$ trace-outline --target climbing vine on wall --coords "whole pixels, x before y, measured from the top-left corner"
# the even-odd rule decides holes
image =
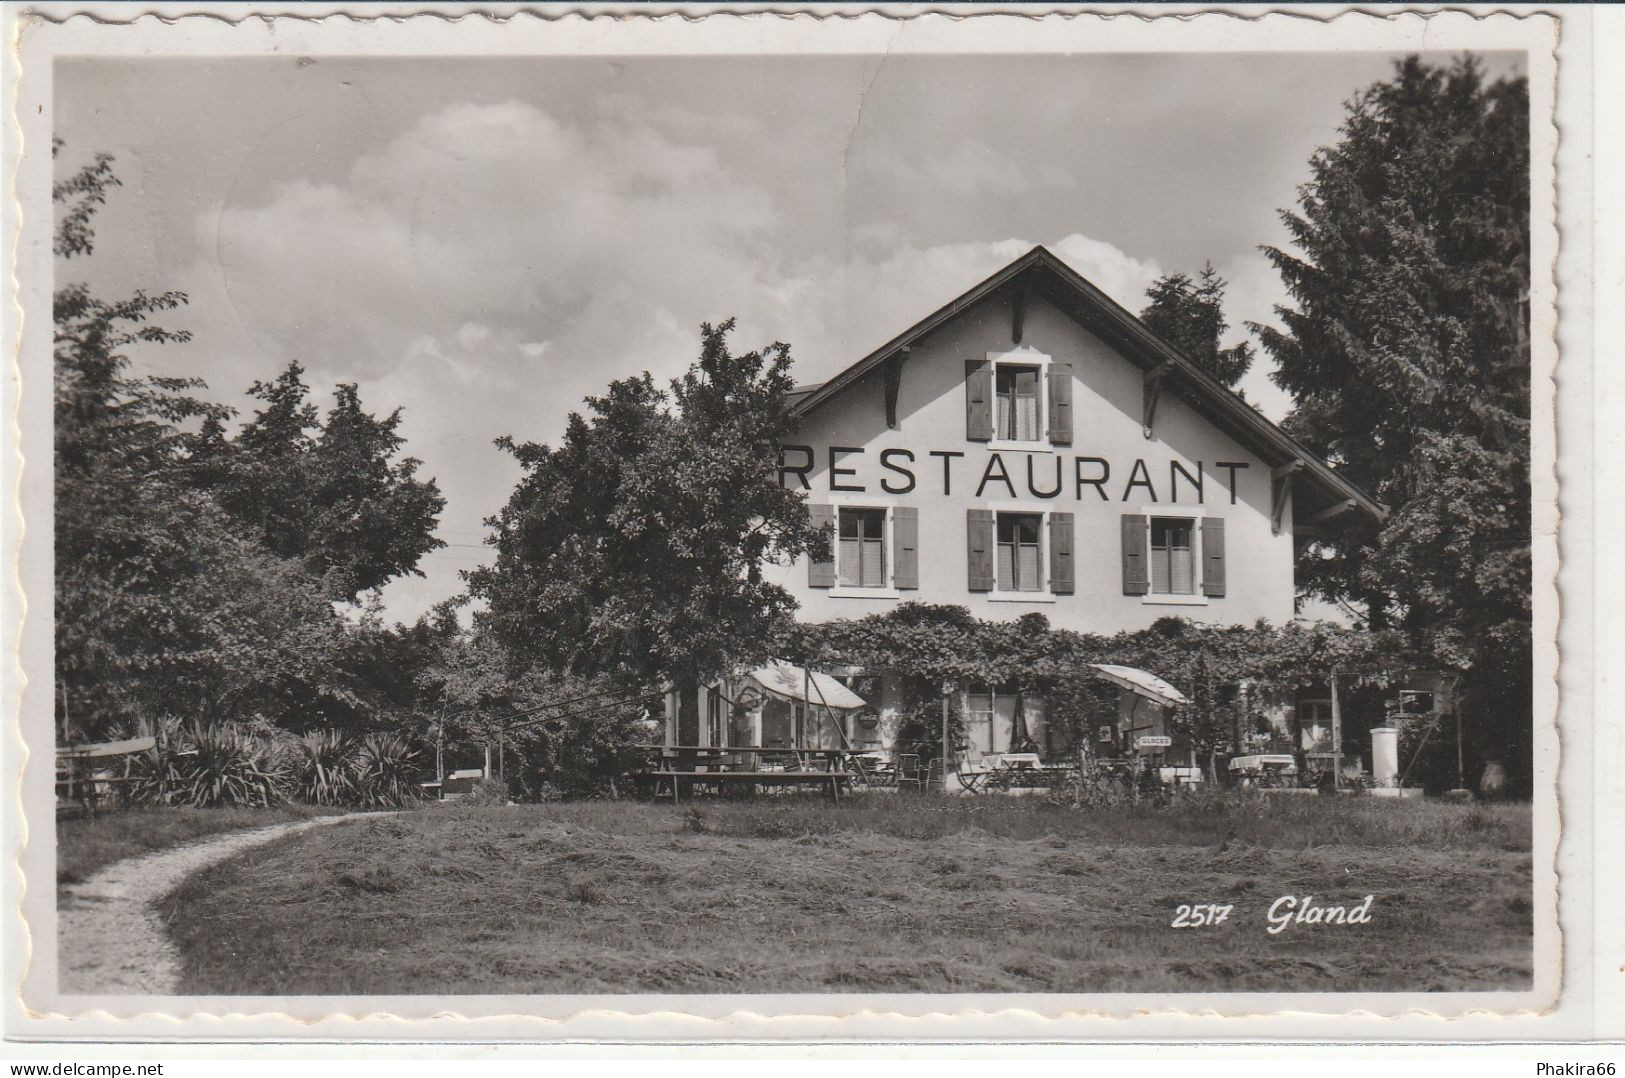
[[[1181,718],[1199,750],[1208,751],[1230,736],[1235,685],[1245,682],[1261,694],[1287,694],[1337,673],[1340,684],[1387,688],[1408,670],[1442,667],[1437,657],[1412,650],[1401,633],[1358,630],[1326,623],[1208,627],[1180,618],[1162,618],[1147,629],[1104,636],[1052,628],[1042,614],[1031,614],[1009,622],[982,622],[961,606],[905,603],[887,612],[859,619],[793,626],[782,648],[788,660],[821,669],[848,666],[893,672],[904,677],[905,711],[924,713],[938,698],[942,681],[973,685],[1012,685],[1046,693],[1053,721],[1063,722],[1074,739],[1086,731],[1091,719],[1107,712],[1113,690],[1094,675],[1089,663],[1110,663],[1140,667],[1173,683],[1193,701]]]

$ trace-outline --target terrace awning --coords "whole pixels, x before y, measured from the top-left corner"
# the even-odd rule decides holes
[[[1107,664],[1089,664],[1101,677],[1135,694],[1165,707],[1176,707],[1190,702],[1181,692],[1159,677],[1140,669],[1127,666]]]
[[[794,702],[805,701],[816,707],[826,707],[842,711],[856,710],[867,706],[867,702],[846,686],[830,675],[814,672],[809,675],[803,668],[786,663],[775,663],[751,671],[749,677],[767,693],[784,700]]]

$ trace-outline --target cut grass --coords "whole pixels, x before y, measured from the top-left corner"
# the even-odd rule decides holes
[[[1532,896],[1528,808],[1309,798],[1211,801],[1168,807],[1069,811],[1029,798],[946,799],[872,795],[835,806],[800,798],[673,807],[633,803],[441,809],[292,835],[199,874],[165,899],[164,912],[182,955],[183,994],[441,994],[793,992],[1037,992],[1510,990],[1530,986]],[[1264,911],[1287,893],[1345,905],[1375,894],[1369,925],[1302,925],[1269,935]],[[1227,921],[1211,929],[1171,929],[1179,903],[1234,903]]]
[[[141,807],[93,816],[57,820],[57,885],[80,883],[104,866],[123,859],[192,842],[217,833],[260,827],[341,811],[291,804],[266,808]]]

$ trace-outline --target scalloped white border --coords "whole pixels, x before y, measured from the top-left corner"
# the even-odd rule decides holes
[[[1557,711],[1557,395],[1562,390],[1565,489],[1586,491],[1590,477],[1589,439],[1589,383],[1590,103],[1557,97],[1589,89],[1590,10],[1434,9],[1164,5],[1057,12],[1048,6],[821,5],[814,14],[773,5],[424,5],[347,9],[342,4],[154,4],[141,7],[105,4],[7,7],[4,85],[16,90],[6,127],[7,229],[19,316],[7,402],[8,555],[22,536],[17,578],[7,581],[4,632],[19,661],[0,670],[20,704],[3,743],[6,807],[5,914],[6,1030],[8,1037],[221,1040],[871,1041],[1244,1040],[1527,1040],[1590,1035],[1598,1003],[1591,960],[1593,859],[1589,636],[1571,630],[1575,613],[1589,614],[1589,552],[1578,557],[1564,532],[1563,713]],[[1521,48],[1529,50],[1533,131],[1535,582],[1537,705],[1536,888],[1536,984],[1532,992],[1495,994],[905,995],[259,998],[61,998],[54,991],[54,940],[54,889],[26,884],[53,876],[50,754],[28,754],[26,743],[51,744],[50,693],[27,692],[26,671],[49,671],[51,658],[49,317],[51,258],[41,223],[49,172],[52,55],[511,55],[700,52],[980,53],[1040,51],[1303,51],[1356,48]],[[1576,825],[1559,851],[1558,726],[1568,746],[1561,797]],[[1557,295],[1558,208],[1564,212],[1565,290]],[[1558,867],[1566,881],[1561,906],[1565,951],[1558,929]],[[1555,376],[1558,339],[1566,354],[1561,379]],[[1554,207],[1560,160],[1565,202]]]

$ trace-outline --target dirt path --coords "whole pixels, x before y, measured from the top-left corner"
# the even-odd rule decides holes
[[[194,843],[116,862],[79,884],[64,886],[59,892],[57,939],[59,991],[65,994],[123,995],[175,995],[179,976],[178,956],[153,905],[190,875],[245,850],[306,829],[338,823],[356,817],[339,815],[320,817],[249,830],[228,832]]]

